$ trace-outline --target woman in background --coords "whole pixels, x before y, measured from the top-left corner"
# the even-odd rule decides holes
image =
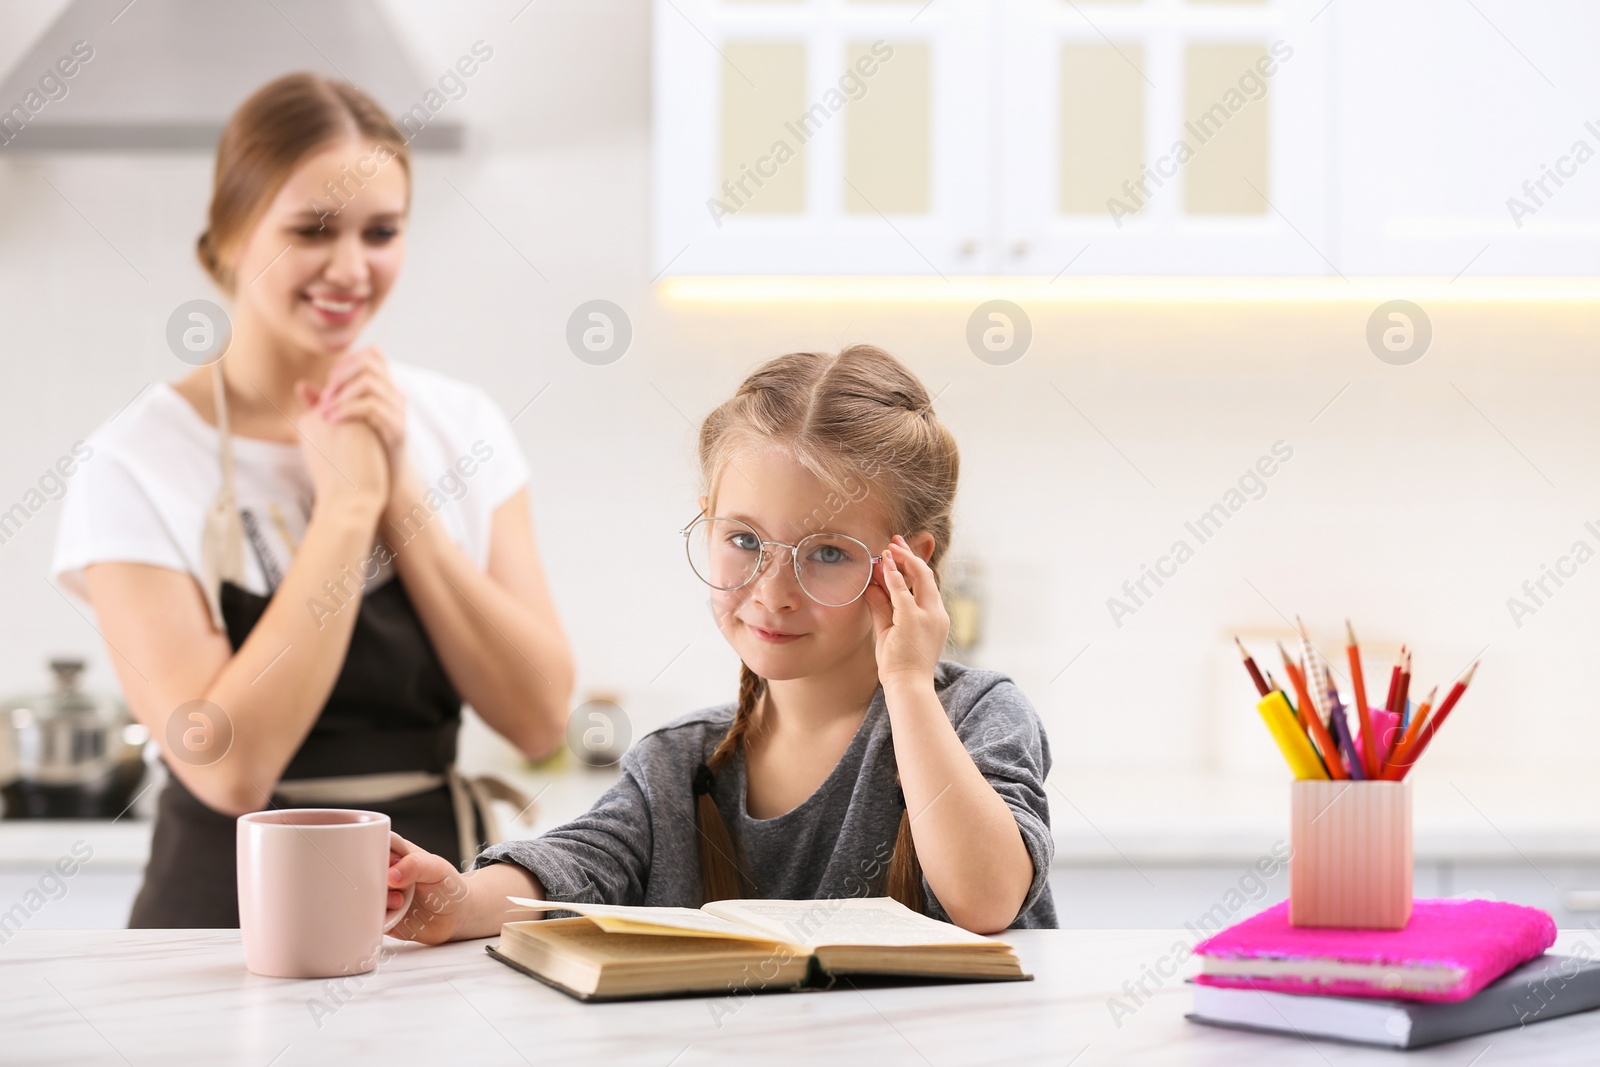
[[[263,86],[232,115],[219,144],[208,228],[198,241],[200,262],[233,303],[233,336],[222,359],[147,390],[91,438],[96,454],[68,493],[53,571],[93,606],[131,709],[156,740],[172,776],[160,799],[149,864],[130,920],[132,927],[237,927],[235,817],[269,807],[359,807],[389,814],[395,831],[456,863],[473,858],[487,834],[483,785],[462,780],[453,766],[463,699],[526,756],[540,758],[561,743],[574,670],[536,552],[523,458],[506,417],[482,391],[431,371],[389,364],[375,348],[353,347],[396,281],[404,256],[411,179],[406,141],[376,103],[349,84],[297,73]]]

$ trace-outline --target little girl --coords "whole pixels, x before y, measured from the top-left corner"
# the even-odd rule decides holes
[[[406,885],[418,889],[411,910],[392,933],[426,943],[491,936],[507,921],[541,916],[510,904],[506,896],[632,905],[688,906],[731,897],[810,899],[887,894],[917,911],[980,933],[1057,924],[1047,878],[1053,854],[1044,784],[1051,760],[1042,724],[1029,702],[1005,675],[939,660],[949,627],[935,573],[950,541],[958,449],[916,377],[885,351],[859,344],[836,355],[793,353],[762,364],[702,425],[698,445],[704,488],[700,516],[684,530],[694,571],[709,587],[717,625],[742,660],[738,701],[686,715],[641,738],[621,759],[621,777],[588,813],[537,838],[491,846],[462,875],[448,860],[414,848],[391,859],[389,907],[399,907]]]

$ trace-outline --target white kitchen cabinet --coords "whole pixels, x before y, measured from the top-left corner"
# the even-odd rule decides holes
[[[1575,0],[1387,3],[1379,0],[723,0],[660,0],[655,10],[655,267],[665,275],[815,274],[1238,275],[1590,275],[1600,260],[1600,113],[1600,70],[1582,52],[1600,29],[1600,7]],[[857,50],[878,40],[895,51],[851,102],[836,91]],[[797,152],[759,183],[744,174],[785,139]],[[819,118],[803,146],[790,120],[810,110]]]
[[[654,266],[665,274],[940,274],[979,269],[988,213],[986,124],[989,20],[984,0],[940,0],[919,11],[921,0],[880,0],[871,4],[841,0],[659,0],[655,7]]]
[[[1326,13],[1337,33],[1338,87],[1334,102],[1340,236],[1332,256],[1346,273],[1470,276],[1593,274],[1600,263],[1600,72],[1589,53],[1600,27],[1600,6],[1580,0],[1548,0],[1540,5],[1491,0],[1462,5],[1454,0],[1340,0]]]
[[[85,870],[70,880],[48,879],[41,884],[42,873],[13,871],[0,868],[0,901],[6,901],[6,910],[0,913],[0,945],[17,929],[113,929],[126,927],[134,899],[142,882],[143,874],[141,869]],[[29,902],[43,902],[30,910]]]
[[[148,859],[151,824],[131,818],[112,820],[0,820],[0,945],[19,929],[77,929],[125,927]]]
[[[1184,0],[1071,4],[1056,0],[1010,0],[999,8],[1005,74],[998,83],[1001,164],[995,171],[1000,222],[998,270],[1030,274],[1329,274],[1328,129],[1328,35],[1325,27],[1306,23],[1305,4],[1285,1],[1196,3]]]
[[[1467,862],[1445,861],[1438,864],[1441,882],[1448,894],[1505,900],[1543,908],[1552,914],[1558,927],[1600,930],[1600,863],[1536,856],[1523,856],[1500,862]]]
[[[665,275],[749,274],[1158,273],[1323,273],[1329,269],[1319,249],[1327,240],[1326,32],[1304,26],[1301,0],[1167,0],[1070,4],[1060,0],[660,0],[655,31],[655,262]],[[875,43],[882,59],[867,74],[855,65]]]

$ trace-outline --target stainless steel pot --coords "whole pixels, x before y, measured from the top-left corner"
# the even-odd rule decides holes
[[[141,753],[149,737],[144,727],[133,721],[120,699],[89,694],[77,684],[86,664],[79,658],[57,658],[48,663],[55,679],[53,690],[0,703],[0,730],[7,751],[0,752],[0,794],[5,800],[4,818],[113,818],[123,813],[136,794],[146,772]]]

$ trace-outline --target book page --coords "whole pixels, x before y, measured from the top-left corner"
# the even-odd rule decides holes
[[[509,934],[513,942],[525,938],[554,942],[603,963],[628,963],[644,958],[745,958],[753,955],[757,958],[771,953],[769,941],[749,941],[685,933],[663,938],[660,934],[620,933],[608,932],[584,920],[556,920],[550,923],[539,921],[508,923],[502,931],[502,943]],[[503,943],[499,950],[507,951]]]
[[[558,909],[572,911],[591,919],[600,928],[609,932],[663,935],[667,936],[688,934],[748,941],[771,942],[772,938],[764,933],[744,927],[735,922],[699,910],[675,907],[640,907],[537,899],[508,895],[510,902],[533,909],[549,910]]]
[[[822,900],[726,900],[707,903],[703,910],[750,928],[764,930],[776,938],[815,951],[819,946],[840,945],[879,947],[973,945],[1007,947],[1003,943],[920,914],[887,896]]]

